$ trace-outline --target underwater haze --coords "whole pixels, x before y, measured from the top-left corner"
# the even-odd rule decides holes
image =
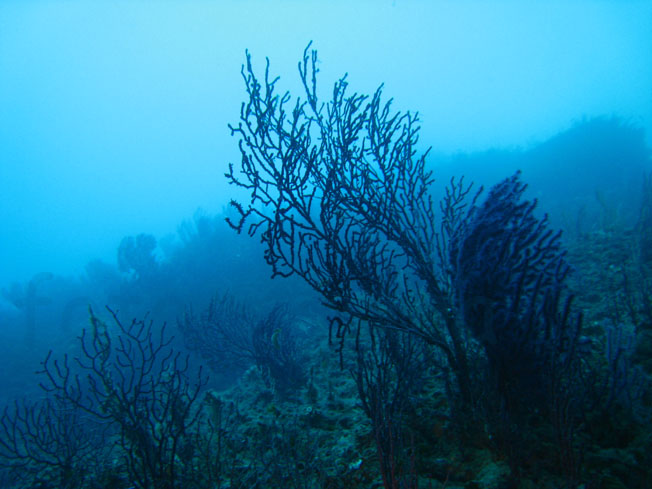
[[[163,238],[199,208],[215,214],[238,193],[223,178],[229,162],[238,163],[240,155],[227,125],[236,122],[245,93],[240,71],[248,48],[259,73],[269,56],[272,74],[281,76],[280,87],[298,93],[297,61],[310,40],[319,53],[321,94],[328,96],[333,82],[348,71],[351,90],[369,93],[382,83],[398,109],[419,111],[422,122],[421,144],[433,147],[434,154],[479,151],[491,148],[526,148],[546,140],[584,117],[617,116],[651,133],[652,127],[652,2],[643,1],[474,2],[389,0],[361,1],[9,1],[0,3],[0,284],[26,280],[40,272],[78,275],[93,258],[114,262],[121,237],[144,232]]]
[[[652,1],[280,0],[0,0],[0,489],[199,489],[216,488],[347,489],[652,488]]]

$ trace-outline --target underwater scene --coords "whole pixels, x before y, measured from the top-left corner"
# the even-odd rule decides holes
[[[650,489],[652,485],[652,49],[652,1],[491,2],[394,0],[356,1],[8,1],[0,5],[0,365],[0,488],[13,489],[557,489]]]

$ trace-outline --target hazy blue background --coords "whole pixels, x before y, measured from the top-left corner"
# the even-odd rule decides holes
[[[620,115],[652,133],[652,1],[637,1],[446,2],[397,0],[353,1],[53,1],[0,1],[0,287],[12,280],[26,280],[38,271],[77,275],[93,257],[113,261],[121,237],[144,232],[158,237],[170,233],[199,207],[217,213],[233,194],[222,176],[227,164],[238,159],[236,140],[231,138],[226,124],[237,121],[244,92],[239,69],[249,48],[260,71],[267,55],[284,88],[297,89],[296,63],[310,39],[319,51],[322,93],[328,97],[333,80],[348,71],[353,90],[371,91],[382,81],[399,108],[420,110],[423,124],[422,141],[443,153],[532,145],[566,128],[582,116]]]

